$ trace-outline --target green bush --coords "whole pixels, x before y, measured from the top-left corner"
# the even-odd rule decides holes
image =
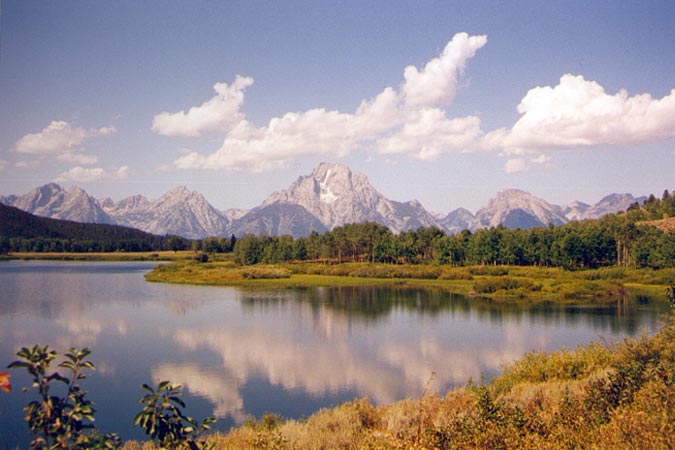
[[[48,346],[41,347],[35,344],[31,349],[24,347],[16,354],[20,359],[11,363],[7,368],[14,369],[23,369],[32,376],[32,387],[38,391],[38,399],[29,402],[24,409],[26,413],[25,417],[32,435],[30,447],[44,449],[60,448],[79,449],[104,448],[112,449],[120,447],[120,440],[117,435],[111,434],[102,436],[93,425],[95,410],[91,401],[86,398],[86,391],[82,390],[79,382],[87,378],[85,370],[95,370],[94,364],[86,359],[91,352],[86,348],[80,350],[72,348],[64,355],[66,360],[57,365],[71,374],[65,376],[56,371],[50,372],[50,366],[57,356],[57,352],[49,350]],[[53,392],[58,388],[60,383],[65,390],[65,395],[61,396]]]
[[[387,278],[422,279],[436,279],[443,273],[441,268],[429,266],[408,266],[386,265],[365,265],[357,268],[350,272],[348,276],[367,278]]]
[[[440,280],[473,280],[474,277],[467,268],[444,268],[438,278]]]
[[[288,269],[272,267],[248,266],[243,268],[239,271],[242,277],[249,279],[278,279],[289,278],[291,277],[291,273]]]
[[[469,267],[469,273],[472,275],[495,276],[504,276],[509,274],[509,268],[504,266],[497,266],[483,265],[481,266],[477,266]]]
[[[478,294],[491,294],[503,291],[508,292],[518,291],[529,292],[536,292],[542,290],[542,285],[534,282],[528,279],[502,276],[504,277],[490,278],[484,278],[475,280],[474,285],[474,292]]]
[[[182,394],[180,385],[171,383],[167,380],[159,383],[156,390],[146,384],[141,387],[148,392],[139,402],[145,405],[134,419],[134,425],[141,427],[144,431],[148,435],[163,448],[170,449],[178,449],[186,446],[192,450],[196,450],[208,448],[205,441],[199,442],[197,440],[200,434],[209,429],[211,424],[215,422],[215,418],[209,417],[200,423],[194,419],[183,414],[182,409],[185,405],[181,398]]]

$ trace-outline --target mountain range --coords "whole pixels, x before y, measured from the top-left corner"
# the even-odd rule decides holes
[[[445,216],[431,214],[417,201],[398,202],[386,198],[372,186],[364,174],[352,172],[347,166],[335,163],[320,163],[309,175],[301,176],[287,188],[273,193],[258,206],[250,210],[231,209],[223,212],[215,208],[199,193],[180,186],[172,189],[153,201],[139,194],[116,202],[109,198],[95,199],[78,186],[66,190],[54,183],[39,187],[24,195],[0,196],[0,202],[39,216],[89,223],[118,224],[161,235],[173,234],[193,239],[215,236],[243,235],[248,233],[274,235],[289,234],[295,237],[305,236],[314,231],[320,233],[344,224],[373,221],[386,226],[396,233],[415,228],[434,226],[451,233],[502,225],[509,228],[530,228],[540,226],[564,224],[574,220],[594,219],[610,213],[626,210],[631,204],[644,202],[645,197],[637,198],[630,194],[610,194],[593,206],[578,201],[562,206],[553,205],[523,190],[509,189],[500,192],[475,214],[463,208],[452,211]]]

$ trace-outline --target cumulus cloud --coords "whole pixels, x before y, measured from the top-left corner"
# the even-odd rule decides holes
[[[675,90],[661,99],[655,99],[649,94],[630,96],[625,89],[613,95],[608,94],[600,84],[594,81],[585,80],[583,76],[567,74],[561,77],[558,85],[532,88],[518,104],[518,112],[522,115],[514,126],[504,134],[500,144],[507,152],[515,153],[551,149],[576,148],[603,145],[629,145],[675,137]]]
[[[61,161],[87,165],[94,164],[99,160],[97,156],[83,154],[84,150],[82,146],[86,140],[100,136],[106,136],[114,133],[118,130],[113,126],[102,127],[88,130],[65,121],[58,120],[52,122],[42,130],[36,133],[30,133],[17,140],[13,150],[19,153],[42,156],[54,156]]]
[[[423,106],[435,106],[448,104],[454,99],[456,92],[459,77],[464,71],[467,61],[473,57],[477,51],[487,43],[487,36],[470,36],[466,33],[457,33],[446,46],[440,56],[431,60],[420,70],[413,66],[406,67],[404,71],[405,82],[402,89],[407,105],[416,107]]]
[[[230,85],[226,83],[216,83],[213,87],[216,93],[214,97],[199,106],[191,107],[187,112],[183,110],[174,113],[163,112],[153,117],[152,130],[159,134],[169,136],[196,137],[207,131],[221,131],[226,132],[243,120],[245,116],[239,111],[244,99],[244,90],[253,84],[253,79],[249,77],[244,77],[237,75],[234,82]]]
[[[547,155],[542,154],[540,155],[529,159],[523,158],[518,158],[510,159],[505,163],[504,168],[505,173],[509,174],[527,171],[532,167],[536,165],[542,165],[546,167],[550,166],[551,157]]]
[[[225,89],[229,94],[223,98],[219,95],[200,106],[174,114],[164,113],[155,116],[153,130],[161,134],[176,136],[196,136],[207,129],[225,131],[225,138],[220,148],[208,155],[192,152],[180,156],[174,162],[174,167],[181,169],[243,169],[255,171],[269,170],[288,165],[290,161],[303,156],[344,156],[363,146],[372,146],[377,153],[407,155],[426,160],[435,158],[444,153],[470,150],[476,148],[482,135],[479,117],[448,118],[443,110],[433,107],[451,101],[456,93],[458,80],[468,61],[487,41],[486,36],[471,36],[460,32],[448,43],[440,56],[431,60],[420,71],[411,65],[404,70],[404,81],[399,91],[389,86],[371,99],[363,100],[353,114],[317,108],[302,112],[290,112],[270,120],[266,126],[257,127],[245,119],[239,108],[243,102],[243,89],[254,83],[252,79],[238,76],[232,86]],[[215,86],[228,86],[225,82]]]
[[[529,167],[529,165],[525,159],[521,158],[514,158],[516,159],[511,159],[506,162],[504,166],[504,171],[509,174],[514,173],[526,171]]]
[[[240,110],[244,97],[244,90],[254,82],[251,78],[237,76],[232,84],[220,83],[214,87],[217,95],[201,105],[176,113],[159,113],[153,122],[154,132],[171,136],[198,136],[205,131],[220,131],[224,133],[222,145],[209,154],[192,151],[180,154],[172,166],[179,169],[212,169],[265,171],[287,166],[298,157],[309,156],[341,157],[360,149],[387,156],[403,155],[423,160],[433,160],[444,154],[488,150],[512,157],[503,168],[508,173],[522,172],[534,166],[550,166],[550,159],[543,151],[604,145],[625,145],[675,137],[675,90],[661,99],[654,99],[648,93],[630,97],[624,89],[613,95],[596,82],[568,74],[561,77],[558,85],[532,88],[522,99],[517,109],[521,116],[512,127],[484,132],[479,115],[449,117],[444,107],[455,98],[460,79],[469,61],[487,42],[487,37],[457,33],[447,44],[441,53],[419,68],[408,66],[403,70],[403,80],[399,88],[387,87],[372,98],[361,101],[353,113],[317,108],[301,112],[290,112],[270,120],[267,125],[259,127],[249,122]]]
[[[124,179],[128,176],[129,172],[128,166],[122,166],[113,172],[109,172],[101,168],[85,168],[81,166],[76,166],[62,173],[53,180],[57,182],[79,182],[83,183],[107,180]]]
[[[41,155],[48,154],[57,154],[70,152],[75,150],[86,139],[89,134],[87,130],[64,121],[52,121],[49,125],[39,132],[27,134],[18,140],[14,148],[15,152]]]
[[[407,154],[423,160],[430,160],[436,158],[443,153],[468,151],[472,150],[477,146],[482,133],[480,126],[480,119],[475,116],[449,119],[444,111],[436,108],[410,112],[406,114],[407,120],[398,132],[392,135],[377,140],[377,152],[384,154]]]
[[[4,160],[0,160],[0,171],[5,169],[8,164],[8,161]]]

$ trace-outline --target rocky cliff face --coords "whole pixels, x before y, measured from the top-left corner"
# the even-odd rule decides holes
[[[236,210],[218,211],[200,194],[182,186],[174,188],[156,200],[150,200],[139,194],[116,202],[110,199],[96,200],[78,186],[65,190],[54,182],[35,189],[25,195],[0,197],[0,202],[40,216],[82,222],[119,224],[162,235],[173,234],[195,239],[213,236],[243,235],[248,233],[259,234],[303,236],[313,231],[322,232],[345,224],[373,221],[386,226],[396,233],[406,230],[434,226],[451,233],[501,225],[511,228],[529,228],[551,224],[560,225],[573,220],[592,219],[625,210],[635,202],[644,203],[645,197],[636,198],[629,194],[610,194],[593,206],[580,202],[574,202],[562,207],[551,204],[524,191],[512,189],[502,191],[475,215],[463,208],[451,212],[446,216],[432,216],[418,201],[398,202],[387,199],[372,186],[365,175],[353,172],[342,164],[321,163],[308,175],[300,177],[286,189],[272,194],[259,206],[251,210]]]
[[[183,186],[179,186],[169,191],[157,200],[151,201],[142,196],[132,196],[106,207],[106,211],[120,224],[133,227],[155,234],[173,234],[193,239],[201,238],[209,236],[224,236],[229,225],[227,218],[207,202],[201,194],[190,190]]]
[[[116,222],[102,208],[97,200],[90,196],[82,189],[78,187],[73,187],[66,191],[57,184],[51,183],[35,189],[25,195],[6,197],[3,203],[13,206],[35,215],[64,220],[68,220],[87,223],[97,223],[112,224]]]
[[[300,177],[285,190],[273,193],[263,202],[262,207],[274,204],[295,204],[301,206],[318,219],[328,230],[344,224],[371,221],[384,225],[397,232],[422,226],[439,226],[434,218],[416,201],[402,203],[388,200],[372,186],[365,175],[353,172],[347,167],[341,164],[321,163],[309,175]]]
[[[635,202],[642,204],[647,199],[644,197],[635,198],[633,195],[626,193],[622,194],[611,194],[604,197],[597,203],[585,211],[583,215],[583,219],[595,219],[611,213],[615,213],[621,211],[625,211]]]
[[[587,211],[589,210],[591,206],[585,203],[579,201],[575,201],[565,206],[561,209],[563,215],[570,221],[577,220],[575,221],[583,220]]]
[[[262,235],[290,235],[295,238],[309,235],[313,231],[320,233],[327,231],[327,228],[314,216],[303,207],[296,204],[273,203],[268,205],[255,208],[232,224],[232,227],[228,228],[228,233],[240,236],[247,234]]]
[[[560,207],[552,205],[524,191],[515,189],[509,189],[500,192],[484,207],[479,210],[469,226],[472,230],[503,225],[509,228],[520,228],[525,229],[552,224],[561,225],[568,221],[562,213]]]
[[[452,211],[445,217],[439,220],[439,224],[449,233],[456,234],[466,229],[469,229],[474,218],[474,215],[468,210],[464,208],[459,208]]]

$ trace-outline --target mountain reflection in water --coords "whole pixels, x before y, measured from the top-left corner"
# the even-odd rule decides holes
[[[116,431],[124,438],[141,438],[140,430],[131,428],[131,419],[138,410],[139,384],[168,379],[184,386],[190,416],[201,417],[212,414],[224,419],[218,425],[223,430],[251,415],[273,412],[288,417],[306,416],[321,408],[362,395],[377,403],[389,403],[408,397],[419,397],[432,372],[437,373],[434,388],[441,391],[499,372],[501,366],[533,350],[548,351],[601,339],[612,340],[656,329],[667,304],[644,297],[626,298],[615,304],[596,306],[565,306],[548,303],[524,306],[475,299],[434,291],[381,287],[290,289],[267,291],[145,283],[142,275],[153,266],[147,263],[71,263],[13,262],[0,264],[0,353],[5,365],[14,359],[14,353],[22,346],[45,343],[62,352],[70,346],[89,346],[98,369],[85,383],[97,407],[97,425],[106,432]],[[0,431],[0,443],[24,447],[27,437],[21,409],[28,397],[15,388],[1,412],[9,427]],[[27,378],[13,372],[14,386],[27,385]]]

